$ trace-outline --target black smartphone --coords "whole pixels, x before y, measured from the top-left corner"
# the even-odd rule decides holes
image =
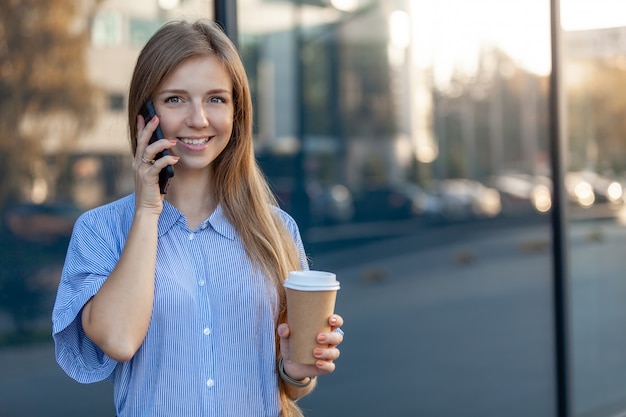
[[[174,170],[172,165],[169,165],[163,168],[159,174],[159,185],[161,194],[166,194],[171,179],[174,175]],[[146,124],[156,115],[154,105],[150,99],[144,104],[141,110],[141,114],[143,117]],[[164,138],[160,125],[158,125],[149,141],[150,144],[160,139]],[[156,154],[155,160],[170,154],[167,149]]]

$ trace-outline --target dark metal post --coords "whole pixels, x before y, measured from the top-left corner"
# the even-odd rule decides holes
[[[569,370],[569,352],[568,348],[569,334],[568,308],[569,294],[568,290],[566,220],[565,207],[565,198],[563,190],[565,164],[564,157],[567,152],[566,145],[566,136],[564,126],[564,110],[561,69],[562,61],[561,46],[560,0],[550,0],[551,42],[551,59],[552,69],[550,77],[549,111],[550,117],[550,142],[553,190],[552,228],[553,234],[553,291],[555,335],[556,404],[558,417],[569,417],[571,412]]]
[[[298,150],[294,158],[294,172],[295,176],[294,180],[292,215],[295,217],[306,244],[309,229],[311,225],[311,213],[310,200],[307,191],[306,153],[305,144],[306,123],[305,82],[305,68],[302,58],[305,43],[302,18],[302,10],[303,0],[294,0],[294,98],[297,109],[296,133],[299,144]]]
[[[214,19],[224,30],[228,37],[229,37],[236,47],[238,47],[238,34],[237,11],[237,0],[214,0]]]

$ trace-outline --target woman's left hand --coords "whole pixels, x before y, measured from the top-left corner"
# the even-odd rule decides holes
[[[328,345],[328,348],[314,348],[313,355],[317,359],[315,364],[311,365],[297,363],[290,360],[289,351],[289,328],[287,324],[283,323],[279,325],[277,330],[280,338],[280,348],[284,362],[284,371],[293,379],[299,380],[310,377],[331,373],[335,370],[335,365],[334,361],[339,358],[340,352],[337,346],[341,344],[343,340],[343,332],[334,331],[343,325],[343,318],[337,314],[333,314],[329,319],[329,324],[331,327],[331,332],[325,332],[317,334],[317,340],[319,344]]]

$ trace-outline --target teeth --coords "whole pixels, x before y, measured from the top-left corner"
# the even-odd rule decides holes
[[[207,137],[208,138],[196,139],[181,138],[181,141],[186,144],[193,145],[199,145],[208,142],[209,138]]]

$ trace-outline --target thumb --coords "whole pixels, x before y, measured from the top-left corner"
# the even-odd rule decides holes
[[[278,335],[280,339],[280,349],[282,357],[286,360],[289,360],[290,356],[289,355],[289,334],[290,334],[288,325],[285,323],[283,323],[278,326],[277,331]]]

